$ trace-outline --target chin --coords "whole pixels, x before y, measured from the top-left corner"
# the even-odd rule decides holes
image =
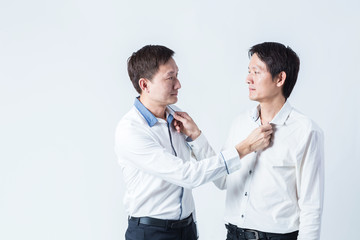
[[[171,97],[173,98],[169,99],[169,104],[167,105],[171,104],[175,104],[178,100],[177,96],[175,97]]]
[[[253,96],[249,95],[249,99],[253,101],[257,101],[257,98]]]

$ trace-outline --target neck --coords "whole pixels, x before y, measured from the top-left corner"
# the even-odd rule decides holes
[[[261,123],[264,124],[271,122],[275,116],[281,109],[286,101],[284,97],[279,98],[275,99],[274,99],[270,101],[260,102],[260,113]]]
[[[164,106],[160,105],[155,102],[143,95],[142,96],[141,94],[139,99],[142,104],[152,113],[155,117],[163,119],[166,119],[166,113],[165,115],[166,106]]]

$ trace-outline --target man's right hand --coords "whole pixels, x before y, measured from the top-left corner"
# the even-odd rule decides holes
[[[263,125],[252,131],[252,132],[246,139],[235,146],[239,154],[240,158],[241,158],[250,153],[254,151],[257,151],[265,149],[270,143],[272,132],[273,134],[272,126],[268,123],[269,124]]]

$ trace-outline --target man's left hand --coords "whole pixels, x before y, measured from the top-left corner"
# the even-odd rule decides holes
[[[185,112],[175,112],[174,117],[175,119],[173,123],[175,128],[179,133],[182,132],[193,140],[195,140],[201,133],[200,129],[198,127],[191,117]]]

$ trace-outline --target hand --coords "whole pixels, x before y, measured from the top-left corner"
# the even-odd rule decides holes
[[[182,132],[193,140],[194,140],[199,136],[201,132],[194,121],[193,120],[186,112],[175,112],[174,117],[175,119],[173,123],[175,128],[179,133]]]
[[[252,132],[245,140],[235,146],[241,158],[251,152],[261,150],[267,148],[270,143],[271,135],[273,132],[272,126],[268,123],[268,124],[260,126],[260,127],[252,131]]]

